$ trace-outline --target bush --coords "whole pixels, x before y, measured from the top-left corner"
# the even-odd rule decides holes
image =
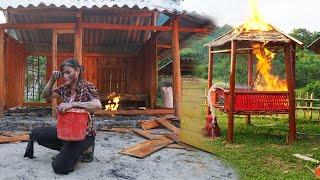
[[[306,93],[306,92],[310,93],[314,93],[315,98],[320,98],[320,81],[314,81],[314,82],[307,84],[303,89],[302,87],[302,91],[301,89],[302,93]]]

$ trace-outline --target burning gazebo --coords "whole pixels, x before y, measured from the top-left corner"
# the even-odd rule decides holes
[[[210,89],[210,103],[211,107],[224,112],[228,114],[228,126],[227,139],[230,143],[234,137],[233,131],[234,127],[234,115],[246,115],[248,124],[250,121],[250,115],[279,114],[289,114],[289,127],[288,142],[292,144],[296,139],[295,104],[295,51],[296,45],[302,45],[302,43],[290,36],[283,33],[271,25],[262,21],[255,16],[253,19],[205,45],[209,50],[208,75],[208,86]],[[218,53],[229,53],[231,57],[229,84],[229,88],[224,88],[216,86],[212,86],[212,81],[214,54]],[[235,73],[237,61],[237,54],[248,54],[248,86],[240,88],[236,87]],[[283,52],[285,65],[286,79],[282,80],[271,73],[271,62],[276,52]],[[254,79],[253,73],[254,60],[256,56],[256,74]],[[211,113],[210,108],[207,108],[207,116]]]

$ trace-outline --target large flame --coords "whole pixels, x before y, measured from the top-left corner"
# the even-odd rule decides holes
[[[244,23],[243,28],[243,29],[245,32],[252,31],[269,31],[273,30],[273,27],[269,24],[264,21],[262,16],[260,12],[259,12],[257,0],[249,0],[249,4],[251,11],[251,15],[248,20]]]
[[[287,91],[287,85],[285,80],[281,80],[278,76],[275,76],[271,74],[271,67],[272,63],[271,62],[275,55],[275,54],[270,51],[266,48],[265,49],[263,43],[254,43],[253,45],[252,43],[253,52],[256,56],[258,60],[256,67],[257,71],[259,74],[256,80],[255,85],[255,89],[259,91]]]
[[[114,111],[118,109],[119,108],[120,96],[115,96],[115,98],[114,96],[112,100],[113,101],[109,100],[107,105],[105,105],[105,107],[106,109],[104,110],[109,110]]]

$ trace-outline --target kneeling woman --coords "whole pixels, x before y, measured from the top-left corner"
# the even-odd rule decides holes
[[[44,98],[61,98],[63,102],[57,107],[58,111],[62,113],[71,108],[82,108],[92,112],[102,108],[97,90],[92,83],[84,80],[82,78],[83,67],[74,59],[67,59],[60,65],[60,71],[55,71],[53,72],[49,81],[45,87],[43,94]],[[85,139],[81,141],[65,141],[58,139],[56,127],[41,127],[32,129],[30,133],[30,139],[28,143],[24,157],[33,158],[33,142],[36,141],[41,145],[51,149],[61,151],[54,159],[52,163],[52,167],[55,173],[62,174],[66,174],[73,171],[75,165],[81,156],[85,158],[84,161],[92,161],[93,155],[93,149],[96,133],[93,127],[92,121],[89,121]],[[64,76],[65,84],[55,89],[52,89],[54,84],[60,76]],[[91,151],[88,155],[88,150]]]

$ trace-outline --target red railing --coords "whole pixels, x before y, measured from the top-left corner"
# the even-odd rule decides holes
[[[239,114],[261,114],[284,113],[288,113],[289,105],[288,92],[284,91],[278,92],[280,91],[252,91],[241,89],[237,89],[235,93],[234,113]],[[229,90],[221,88],[215,88],[211,93],[211,97],[212,105],[215,107],[228,112],[230,108],[230,101]]]

